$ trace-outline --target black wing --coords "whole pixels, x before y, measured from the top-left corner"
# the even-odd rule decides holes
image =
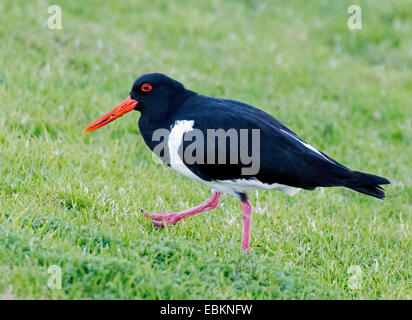
[[[244,168],[250,167],[250,164],[230,164],[230,139],[226,138],[226,146],[219,145],[218,140],[215,140],[215,163],[211,164],[207,157],[209,144],[205,140],[203,156],[203,163],[188,163],[184,157],[183,162],[192,172],[204,180],[211,181],[215,180],[256,179],[266,184],[278,183],[306,189],[313,189],[317,187],[345,186],[380,198],[384,196],[379,185],[390,183],[386,179],[363,173],[352,171],[306,143],[293,132],[270,115],[263,111],[246,104],[230,100],[218,99],[202,96],[196,96],[185,103],[174,116],[174,120],[194,120],[193,128],[201,131],[206,138],[208,129],[236,130],[240,138],[240,129],[247,129],[250,134],[254,130],[259,130],[260,150],[251,160],[255,163],[259,162],[259,171],[250,175],[245,174]],[[240,158],[240,151],[246,148],[251,156],[252,144],[252,137],[249,133],[249,139],[242,142],[239,138],[238,158]],[[218,164],[218,155],[223,147],[226,152],[226,160],[224,164]],[[183,142],[183,152],[188,148],[194,140]]]

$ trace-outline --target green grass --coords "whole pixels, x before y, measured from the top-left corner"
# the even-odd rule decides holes
[[[412,1],[356,1],[362,8],[363,30],[352,31],[347,28],[347,8],[354,1],[141,1],[138,5],[133,1],[30,1],[2,0],[0,6],[0,227],[0,296],[15,298],[43,298],[230,299],[412,299],[411,223],[412,217]],[[391,180],[386,199],[381,201],[340,188],[304,191],[292,198],[275,191],[250,194],[254,209],[250,255],[240,251],[241,224],[240,207],[236,198],[225,196],[219,208],[161,230],[154,228],[150,221],[138,214],[140,207],[150,211],[181,210],[202,202],[211,194],[206,187],[183,177],[164,166],[156,165],[137,128],[138,114],[131,114],[92,134],[84,135],[80,130],[126,97],[135,78],[147,72],[162,72],[178,79],[189,88],[208,95],[235,99],[260,107],[282,121],[307,141],[353,169],[381,175]],[[57,31],[47,29],[48,5],[60,4],[63,12],[63,30]],[[50,290],[47,284],[51,264],[62,267],[62,290]],[[348,270],[352,265],[361,267],[360,289],[350,289]]]

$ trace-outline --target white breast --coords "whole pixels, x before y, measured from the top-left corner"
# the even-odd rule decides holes
[[[192,179],[201,180],[201,179],[190,171],[183,162],[179,154],[179,149],[183,141],[184,134],[193,130],[194,122],[193,120],[177,120],[173,126],[169,136],[168,143],[169,152],[170,156],[170,164],[173,169],[186,176]]]

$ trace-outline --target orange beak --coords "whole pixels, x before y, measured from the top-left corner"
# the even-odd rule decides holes
[[[115,108],[111,111],[94,122],[88,126],[83,130],[84,134],[95,130],[104,126],[118,118],[129,112],[134,110],[134,106],[139,102],[135,100],[133,100],[129,95],[127,99],[126,99]]]

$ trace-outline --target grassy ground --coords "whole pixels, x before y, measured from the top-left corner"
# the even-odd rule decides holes
[[[141,1],[139,5],[133,1],[30,1],[2,0],[0,4],[0,236],[0,297],[23,298],[118,298],[181,299],[190,298],[311,299],[322,298],[411,299],[412,145],[412,1],[356,1],[362,8],[363,30],[352,31],[347,28],[347,8],[354,1]],[[199,215],[160,231],[138,213],[141,207],[151,211],[180,210],[202,202],[211,191],[154,162],[138,131],[138,113],[131,114],[95,133],[84,135],[81,130],[128,95],[133,80],[142,74],[155,71],[169,74],[200,93],[239,100],[258,106],[275,116],[313,145],[354,169],[382,175],[393,182],[387,189],[387,199],[381,201],[340,188],[302,192],[292,198],[277,192],[262,192],[250,195],[255,211],[252,224],[251,252],[249,256],[240,250],[241,224],[240,207],[236,199],[226,196],[217,210]],[[47,29],[48,5],[56,3],[63,8],[63,29],[59,31]],[[54,264],[62,268],[62,289],[50,289],[48,268]]]

